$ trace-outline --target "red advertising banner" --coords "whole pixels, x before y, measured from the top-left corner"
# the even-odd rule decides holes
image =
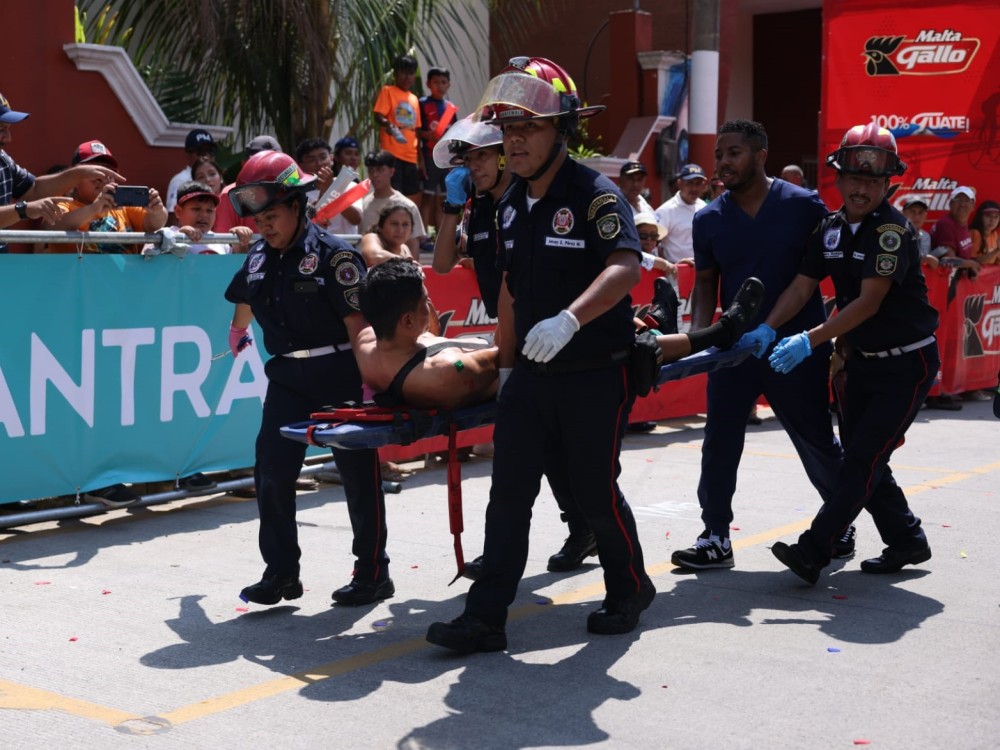
[[[930,206],[930,224],[948,208],[948,193],[960,184],[975,187],[978,202],[988,199],[1000,200],[1000,5],[996,0],[968,0],[948,3],[941,0],[910,0],[902,6],[897,0],[824,0],[823,59],[819,155],[819,186],[822,197],[833,208],[843,203],[834,185],[834,171],[822,165],[822,159],[837,148],[843,135],[852,126],[873,121],[894,133],[901,157],[908,167],[892,200],[900,208],[908,196],[919,195]]]

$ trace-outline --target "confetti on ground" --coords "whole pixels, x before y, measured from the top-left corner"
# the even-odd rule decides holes
[[[40,586],[51,585],[51,581],[36,581],[33,585]]]
[[[416,569],[420,566],[415,564],[410,566],[411,568],[412,569]]]
[[[846,595],[838,594],[834,594],[832,598],[840,600],[846,600],[848,597]]]
[[[665,533],[665,538],[669,538],[671,533],[668,529]]]
[[[547,605],[551,603],[551,600],[547,599],[537,599],[536,598],[535,603],[539,605]]]
[[[837,653],[841,652],[841,649],[836,647],[828,647],[827,650],[830,653]]]
[[[965,551],[964,550],[960,552],[960,557],[964,559],[967,558],[967,555]]]
[[[236,607],[235,610],[236,612],[245,613],[249,611],[250,610],[246,607]]]
[[[867,739],[856,739],[852,742],[856,745],[866,745],[871,744],[871,741]]]
[[[74,642],[78,641],[78,637],[74,636],[72,637],[70,637],[69,640],[70,642]]]
[[[108,595],[112,593],[111,590],[104,589],[101,593],[103,595]]]
[[[942,527],[945,528],[949,528],[952,526],[949,524],[942,524]]]
[[[731,530],[734,531],[740,531],[741,529],[740,527],[732,526],[731,525]]]

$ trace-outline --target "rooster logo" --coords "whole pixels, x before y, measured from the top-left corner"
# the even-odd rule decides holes
[[[866,59],[866,72],[869,76],[884,75],[899,75],[899,71],[890,58],[904,39],[903,35],[891,37],[887,36],[871,37],[866,41],[864,55]]]

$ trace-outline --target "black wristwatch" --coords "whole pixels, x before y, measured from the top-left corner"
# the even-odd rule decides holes
[[[14,207],[17,213],[21,220],[25,220],[29,219],[27,211],[27,201],[22,200],[15,203]]]
[[[461,214],[464,210],[465,206],[456,204],[444,203],[442,207],[443,214],[454,215]]]

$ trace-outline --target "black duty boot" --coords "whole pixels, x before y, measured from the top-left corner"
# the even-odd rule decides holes
[[[566,539],[562,548],[548,559],[547,569],[552,572],[567,572],[580,567],[586,557],[597,555],[597,545],[595,535],[588,531],[583,533],[572,533]]]
[[[339,604],[355,606],[369,604],[389,598],[395,594],[394,582],[388,577],[378,581],[361,581],[356,578],[346,585],[332,592],[332,599]]]
[[[430,643],[462,653],[471,653],[476,651],[489,652],[500,651],[507,648],[507,641],[504,626],[492,626],[473,616],[464,614],[449,623],[433,622],[427,631],[426,640]]]
[[[303,588],[298,576],[279,576],[265,574],[260,581],[244,588],[239,595],[244,602],[252,602],[265,605],[273,605],[279,603],[282,599],[289,600],[300,598],[303,594]]]
[[[648,608],[652,602],[656,592],[652,582],[647,579],[641,584],[639,592],[633,596],[621,601],[606,598],[600,608],[588,616],[587,627],[588,631],[593,633],[610,635],[627,633],[632,631],[638,623],[641,612]]]

